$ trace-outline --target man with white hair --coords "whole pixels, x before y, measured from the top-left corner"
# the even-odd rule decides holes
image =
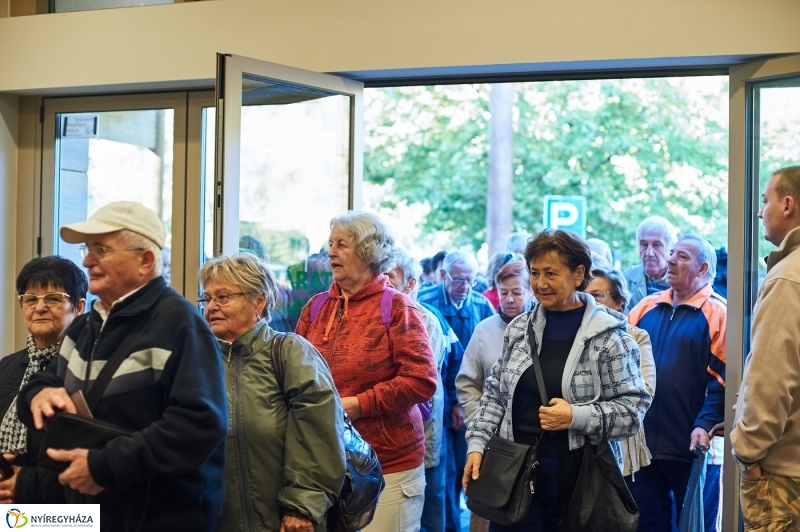
[[[636,238],[638,246],[641,264],[627,269],[624,274],[631,295],[627,309],[631,309],[645,297],[668,289],[669,285],[666,278],[667,272],[667,260],[671,250],[677,239],[677,230],[669,221],[660,216],[651,216],[642,221],[636,230]]]
[[[693,462],[697,458],[693,451],[697,445],[710,446],[710,430],[724,420],[724,397],[726,350],[726,300],[713,291],[712,282],[715,276],[716,254],[710,242],[689,233],[677,240],[667,261],[666,279],[669,285],[667,290],[644,298],[629,314],[630,323],[647,331],[651,338],[656,367],[658,390],[644,420],[644,430],[652,459],[652,463],[636,472],[633,485],[633,495],[640,510],[639,532],[667,532],[673,529],[671,504],[674,497],[679,521]],[[707,527],[713,526],[718,511],[719,495],[719,460],[722,455],[722,438],[713,438],[707,474],[704,508]]]
[[[446,255],[439,273],[442,282],[437,286],[421,291],[417,298],[419,302],[432,306],[442,314],[454,331],[459,341],[459,349],[451,351],[448,357],[444,381],[445,389],[445,421],[448,425],[447,436],[448,451],[447,482],[447,530],[460,531],[460,507],[461,477],[466,461],[466,447],[464,415],[456,394],[455,379],[459,371],[464,348],[469,342],[478,323],[494,314],[494,310],[490,302],[482,295],[472,290],[475,285],[478,268],[477,261],[473,255],[460,251],[454,251]]]
[[[86,221],[63,226],[60,231],[63,241],[80,244],[89,278],[89,291],[99,297],[90,313],[77,317],[67,331],[58,356],[45,372],[36,373],[20,393],[19,417],[30,426],[43,431],[46,421],[58,412],[81,413],[118,428],[121,434],[99,448],[47,449],[49,460],[64,463],[59,481],[65,488],[68,503],[100,503],[102,530],[177,530],[212,532],[221,513],[224,491],[222,484],[228,417],[221,354],[216,340],[200,314],[188,301],[168,286],[160,274],[166,231],[157,214],[139,203],[123,201],[103,206]],[[61,439],[68,442],[77,435],[67,429]]]

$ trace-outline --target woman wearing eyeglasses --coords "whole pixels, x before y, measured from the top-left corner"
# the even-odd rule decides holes
[[[286,336],[277,355],[283,362],[283,375],[277,375],[273,363],[272,348],[277,335],[268,324],[277,299],[277,287],[272,273],[264,262],[251,253],[240,253],[229,257],[219,256],[205,263],[199,273],[204,295],[198,300],[208,324],[219,341],[223,357],[230,418],[230,426],[226,449],[226,498],[218,527],[219,531],[323,532],[326,528],[325,515],[341,488],[345,472],[345,460],[342,434],[343,412],[330,372],[320,354],[304,339],[295,335]]]
[[[44,370],[57,354],[67,329],[74,319],[84,312],[88,281],[83,271],[71,261],[57,256],[35,258],[22,268],[16,282],[18,297],[28,335],[25,349],[0,359],[0,412],[2,416],[0,427],[0,450],[12,466],[13,475],[0,481],[0,504],[23,503],[64,503],[64,493],[56,475],[36,467],[42,432],[29,432],[17,417],[17,394],[35,372]]]
[[[349,212],[332,220],[328,254],[334,281],[327,292],[315,296],[303,307],[296,332],[310,340],[328,361],[345,410],[361,435],[374,449],[382,467],[386,486],[381,495],[373,521],[365,530],[383,532],[418,531],[423,510],[425,482],[424,458],[425,450],[423,420],[418,404],[427,403],[437,389],[438,373],[423,319],[412,300],[407,296],[394,290],[384,274],[394,259],[394,240],[387,226],[374,214]]]
[[[594,268],[591,272],[593,278],[586,289],[586,293],[590,295],[599,303],[619,312],[623,312],[627,306],[629,295],[625,279],[619,272],[605,268]],[[635,472],[650,464],[652,458],[646,443],[643,425],[637,434],[627,440],[620,441],[620,450],[623,462],[622,467],[624,476],[630,487],[635,480]],[[656,368],[649,334],[644,330],[627,323],[628,331],[638,344],[641,354],[641,370],[648,393],[654,397],[656,385]]]

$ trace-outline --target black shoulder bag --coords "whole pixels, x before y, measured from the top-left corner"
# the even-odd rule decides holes
[[[380,494],[385,486],[381,466],[374,450],[361,436],[344,412],[344,430],[342,435],[346,457],[346,470],[344,482],[341,492],[326,516],[328,530],[332,532],[356,532],[370,524],[374,516]],[[278,383],[285,401],[283,362],[281,356],[283,342],[290,333],[276,333],[271,348],[271,355]],[[326,361],[319,355],[321,360],[327,365]]]
[[[541,436],[533,446],[516,443],[499,437],[497,428],[484,451],[479,478],[470,482],[467,488],[467,505],[470,510],[481,517],[503,526],[512,527],[524,523],[527,519],[535,489],[536,476],[539,463],[537,457],[537,448]],[[528,323],[529,348],[542,404],[548,406],[549,400],[546,391],[540,362],[535,346],[532,321]]]
[[[44,469],[56,473],[61,473],[69,466],[70,462],[60,462],[50,459],[46,452],[48,448],[70,450],[78,448],[93,449],[102,449],[112,440],[121,436],[129,436],[131,432],[110,423],[82,415],[63,412],[59,412],[46,423],[46,431],[38,456],[38,465]],[[132,342],[124,341],[111,355],[88,391],[85,399],[89,412],[93,412],[101,401],[102,397],[114,374],[130,353]],[[160,302],[154,310],[151,319],[146,322],[142,321],[131,331],[131,336],[136,340],[151,322],[161,304]]]
[[[638,527],[639,510],[624,480],[620,468],[608,442],[605,422],[602,420],[602,441],[597,445],[585,443],[581,466],[574,490],[559,527],[559,532],[581,532],[587,530],[594,532],[636,532]]]

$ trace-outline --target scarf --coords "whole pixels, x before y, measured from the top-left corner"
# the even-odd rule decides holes
[[[17,415],[17,397],[15,397],[3,418],[0,428],[0,450],[4,453],[10,453],[16,455],[26,454],[27,450],[27,429],[20,421]],[[27,348],[29,361],[20,385],[20,389],[26,385],[35,372],[43,371],[59,351],[62,342],[43,348],[37,347],[32,335],[27,338]]]

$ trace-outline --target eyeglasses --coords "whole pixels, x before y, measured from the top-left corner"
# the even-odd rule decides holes
[[[473,288],[477,283],[477,279],[472,279],[454,278],[447,272],[445,272],[448,279],[455,284],[468,285]]]
[[[83,259],[91,255],[98,259],[102,259],[106,254],[115,252],[128,251],[142,251],[146,248],[115,249],[109,248],[101,245],[89,246],[84,244],[79,247],[80,254]]]
[[[594,298],[594,299],[611,298],[612,296],[611,294],[607,292],[597,291],[591,291],[586,293]]]
[[[40,299],[44,300],[44,304],[51,309],[55,309],[59,308],[70,298],[69,294],[58,292],[51,292],[43,295],[27,294],[18,295],[18,299],[23,309],[31,309],[36,307]]]
[[[207,307],[209,303],[214,302],[220,307],[226,306],[229,302],[231,297],[245,295],[245,292],[227,293],[222,292],[216,295],[206,295],[197,299],[197,303],[200,308],[203,309]]]

